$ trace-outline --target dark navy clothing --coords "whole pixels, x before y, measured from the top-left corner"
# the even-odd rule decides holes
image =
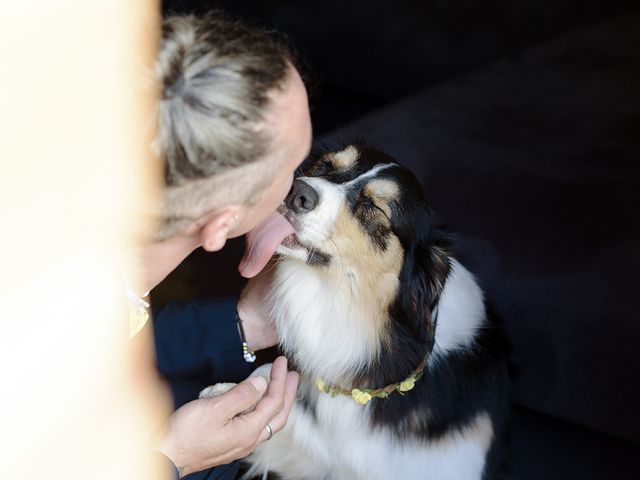
[[[200,391],[207,386],[220,382],[240,382],[250,374],[249,365],[243,360],[241,344],[236,321],[237,298],[229,299],[207,299],[185,302],[175,302],[162,307],[152,307],[157,360],[157,367],[170,386],[173,396],[175,408],[197,398]],[[229,480],[235,478],[239,467],[238,461],[184,477],[190,480]]]

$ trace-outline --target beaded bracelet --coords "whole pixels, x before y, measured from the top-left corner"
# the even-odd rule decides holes
[[[242,320],[239,315],[236,309],[236,318],[238,330],[242,345],[243,357],[246,363],[252,363],[256,361],[256,356],[254,352],[250,351],[247,343]]]

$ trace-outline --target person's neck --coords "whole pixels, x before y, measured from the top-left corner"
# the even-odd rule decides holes
[[[139,256],[142,285],[136,287],[145,292],[153,289],[188,256],[197,248],[201,245],[200,235],[194,234],[186,235],[180,234],[163,241],[152,243],[142,248]]]

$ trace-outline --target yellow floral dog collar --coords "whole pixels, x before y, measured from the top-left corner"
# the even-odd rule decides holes
[[[407,378],[400,382],[394,383],[381,388],[372,389],[370,388],[355,388],[348,390],[335,386],[326,385],[324,381],[319,377],[316,381],[316,388],[320,391],[329,394],[334,397],[340,394],[351,397],[357,403],[361,405],[365,405],[373,398],[386,398],[395,391],[402,395],[415,387],[415,383],[421,378],[427,365],[428,355],[421,363]]]

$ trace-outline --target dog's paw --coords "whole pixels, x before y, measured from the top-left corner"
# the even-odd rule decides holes
[[[217,383],[202,390],[199,395],[199,398],[210,398],[221,395],[227,392],[237,385],[234,383]]]
[[[215,397],[226,393],[236,386],[236,383],[217,383],[202,390],[199,394],[199,399]],[[253,371],[250,376],[262,376],[268,382],[270,381],[271,363],[267,364],[264,364]],[[240,413],[243,414],[252,411],[255,407],[255,405]]]

